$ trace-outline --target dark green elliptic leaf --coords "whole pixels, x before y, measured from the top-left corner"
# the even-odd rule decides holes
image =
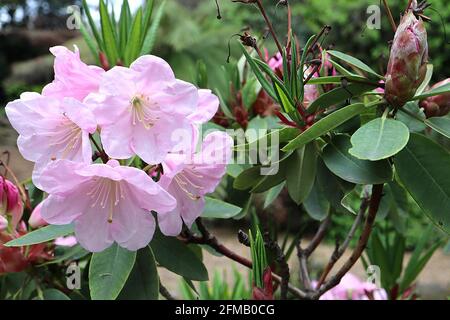
[[[324,197],[329,201],[334,208],[340,212],[348,213],[350,211],[341,205],[341,201],[347,193],[354,189],[355,185],[340,178],[333,174],[326,166],[323,162],[321,158],[318,158],[317,165],[317,181]]]
[[[156,231],[155,234],[150,244],[151,247],[157,262],[163,267],[190,280],[203,281],[208,281],[208,273],[203,263],[194,252],[184,243],[173,237],[167,237]]]
[[[284,182],[283,182],[278,185],[274,187],[271,188],[267,193],[265,197],[264,205],[264,209],[265,209],[270,206],[273,202],[279,195],[283,189],[286,183]]]
[[[151,247],[145,247],[137,252],[135,264],[127,281],[119,296],[119,300],[157,300],[159,296],[159,279],[154,255],[150,248]]]
[[[408,142],[410,133],[408,127],[400,121],[384,118],[377,118],[367,123],[354,133],[351,138],[351,143],[353,147],[349,149],[349,153],[357,158],[364,160],[369,160],[374,161],[388,158],[398,153],[405,147]]]
[[[444,94],[449,93],[450,91],[450,83],[448,83],[441,86],[428,91],[414,97],[414,100],[422,100],[428,97]]]
[[[210,218],[215,218],[226,219],[231,218],[237,215],[241,212],[242,208],[229,203],[227,203],[221,200],[209,197],[205,197],[206,202],[204,210],[201,217]]]
[[[325,93],[320,96],[316,100],[312,102],[308,108],[308,112],[314,112],[321,109],[325,109],[329,107],[345,101],[352,98],[360,95],[365,92],[370,91],[378,87],[378,83],[370,84],[352,83],[342,87],[338,87],[330,91]]]
[[[70,300],[70,299],[67,295],[60,291],[56,289],[47,289],[43,291],[43,300]]]
[[[295,151],[288,159],[286,162],[286,177],[288,192],[292,199],[298,204],[302,203],[308,196],[314,184],[316,173],[316,163],[317,157],[316,148],[314,143],[310,143],[304,147]]]
[[[411,132],[420,132],[424,130],[426,126],[424,122],[426,117],[422,109],[420,109],[417,102],[412,101],[407,103],[400,109],[395,118],[403,123],[408,126],[408,127]],[[405,110],[416,117],[413,117],[405,112],[402,111]],[[420,121],[417,119],[423,119]]]
[[[282,150],[285,151],[289,151],[294,150],[301,147],[336,128],[340,125],[352,118],[365,111],[369,110],[369,108],[365,108],[364,104],[360,103],[356,103],[342,108],[321,119],[305,131],[289,142]]]
[[[377,77],[381,79],[383,78],[382,76],[377,73],[371,68],[368,65],[356,58],[341,52],[333,50],[327,50],[326,52],[331,55],[339,59],[344,61],[349,64],[357,68]]]
[[[413,134],[406,148],[395,157],[395,165],[398,176],[405,187],[417,203],[421,208],[433,222],[446,232],[450,234],[450,153],[433,141],[420,134]]]
[[[425,119],[425,124],[437,132],[448,138],[450,138],[450,118],[448,117],[433,117],[426,120]]]
[[[111,247],[101,252],[92,254],[89,270],[89,284],[91,299],[94,300],[113,300],[117,298],[125,284],[135,263],[136,253],[123,248],[114,243]]]
[[[357,184],[380,184],[386,182],[391,181],[393,174],[391,166],[387,160],[373,161],[361,160],[349,154],[348,150],[350,149],[351,145],[349,136],[344,135],[337,135],[324,148],[322,157],[329,170],[339,177],[347,181]]]
[[[256,166],[245,170],[239,174],[235,180],[234,179],[233,187],[238,190],[244,190],[248,189],[252,187],[261,181],[264,177],[265,176],[261,176],[261,167],[257,166]]]
[[[323,191],[320,185],[316,178],[316,180],[307,198],[303,203],[305,209],[309,216],[315,220],[321,221],[325,219],[329,213],[330,207],[330,203],[324,195]]]
[[[65,236],[74,232],[74,228],[72,224],[67,225],[49,225],[28,233],[21,237],[8,242],[5,245],[10,247],[31,245],[46,242],[55,239],[59,237]]]

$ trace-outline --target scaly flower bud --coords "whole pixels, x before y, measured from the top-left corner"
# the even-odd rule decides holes
[[[428,54],[427,33],[421,18],[417,19],[412,10],[409,10],[402,19],[395,34],[391,50],[386,78],[385,97],[388,102],[395,107],[401,107],[412,98],[425,77],[428,58]]]
[[[446,93],[430,97],[420,102],[420,104],[424,111],[427,117],[444,116],[449,113],[450,109],[450,93]],[[450,83],[450,78],[449,78],[437,83],[431,87],[431,90],[442,86]]]

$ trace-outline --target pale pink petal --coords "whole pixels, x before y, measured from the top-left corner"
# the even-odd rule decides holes
[[[48,224],[42,217],[41,214],[41,210],[43,203],[44,202],[40,202],[35,208],[29,218],[28,223],[32,228],[38,228],[44,226]]]
[[[150,55],[145,55],[140,57],[131,64],[130,69],[134,70],[140,73],[142,78],[146,83],[151,85],[156,82],[163,81],[167,81],[169,82],[175,80],[175,76],[170,66],[167,62],[160,58],[156,56]]]
[[[62,108],[66,116],[79,127],[85,131],[89,132],[91,134],[95,132],[97,128],[97,124],[95,120],[95,117],[91,109],[84,104],[72,98],[64,98],[62,104]]]
[[[92,207],[88,206],[81,216],[76,219],[75,224],[75,236],[82,247],[92,252],[101,252],[113,244],[113,239],[110,233],[110,224],[108,221],[109,213],[107,209],[101,210],[97,207]]]
[[[0,215],[0,232],[6,230],[8,226],[8,221],[5,217]]]
[[[216,113],[219,107],[219,100],[216,95],[212,94],[211,90],[203,89],[198,90],[199,98],[197,110],[191,115],[189,117],[190,120],[198,124],[205,123],[212,119]]]
[[[80,175],[76,173],[76,170],[83,168],[86,164],[63,160],[57,160],[52,162],[45,168],[44,168],[39,176],[37,181],[33,180],[35,185],[39,185],[42,190],[50,194],[56,194],[63,195],[68,192],[73,190],[76,187],[80,185],[84,182],[88,181],[88,178]]]
[[[99,83],[104,70],[95,66],[89,66],[82,62],[77,47],[74,53],[61,45],[50,49],[51,53],[55,56],[54,68],[55,74],[55,80],[43,88],[43,95],[60,98],[67,97],[71,97],[81,101],[90,93],[98,90]]]
[[[167,86],[158,91],[151,93],[151,97],[160,107],[163,112],[171,114],[176,114],[181,115],[188,116],[192,114],[196,111],[198,104],[199,98],[198,89],[193,85],[184,81],[180,80],[176,80]]]
[[[119,159],[126,159],[132,157],[134,153],[131,147],[132,143],[133,135],[133,128],[131,125],[131,118],[126,114],[122,115],[124,116],[119,117],[113,125],[106,126],[102,128],[101,133],[101,138],[103,146],[107,154],[112,157]]]
[[[51,224],[61,225],[65,225],[73,222],[77,218],[82,215],[89,206],[89,198],[87,195],[79,193],[73,193],[66,196],[51,195],[46,199],[43,202],[41,210],[41,215],[44,221]]]

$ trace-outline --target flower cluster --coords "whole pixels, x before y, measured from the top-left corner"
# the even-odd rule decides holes
[[[50,50],[55,56],[55,80],[44,88],[42,93],[23,93],[19,99],[8,104],[5,110],[10,121],[19,134],[18,147],[24,158],[35,163],[33,174],[33,183],[48,194],[40,209],[40,214],[46,223],[60,225],[74,223],[76,238],[82,246],[93,252],[102,251],[114,242],[130,250],[136,250],[145,246],[151,241],[156,225],[154,216],[157,216],[161,231],[167,235],[179,235],[183,222],[189,227],[201,215],[204,205],[204,194],[214,191],[225,171],[225,167],[231,156],[232,139],[223,132],[215,132],[207,135],[202,144],[198,126],[212,119],[218,108],[218,98],[208,90],[198,90],[194,85],[177,79],[169,65],[159,57],[148,55],[138,58],[129,68],[118,66],[106,71],[94,66],[89,66],[82,62],[77,49],[73,52],[63,47],[55,47]],[[160,168],[156,179],[153,175],[154,171],[148,172],[138,165],[134,167],[126,165],[134,163],[136,158],[148,168]],[[101,154],[102,164],[96,155]],[[203,146],[197,151],[198,143]]]

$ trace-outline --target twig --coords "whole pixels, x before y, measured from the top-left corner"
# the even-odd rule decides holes
[[[327,229],[330,224],[331,220],[331,215],[330,213],[320,225],[316,233],[306,249],[305,248],[304,252],[307,258],[312,254],[324,238]]]
[[[109,159],[108,158],[107,154],[105,152],[98,144],[95,140],[92,134],[89,135],[90,140],[91,140],[98,151],[99,153],[99,155],[102,160],[102,162],[107,163]]]
[[[301,248],[300,243],[297,246],[297,255],[299,259],[299,272],[300,278],[305,288],[309,292],[313,290],[312,287],[311,280],[309,274],[307,263],[307,256],[305,252],[306,251]]]
[[[256,3],[259,9],[265,20],[270,32],[271,33],[273,38],[280,53],[284,52],[283,51],[282,47],[277,37],[274,29],[272,24],[269,19],[263,6],[261,0],[257,0]]]
[[[280,268],[280,274],[281,278],[280,287],[280,297],[283,301],[287,299],[288,288],[290,277],[290,271],[289,266],[286,260],[285,254],[276,241],[273,241],[270,237],[268,233],[265,233],[266,243],[266,247],[273,251],[275,256],[275,260],[278,264]]]
[[[334,266],[336,262],[340,259],[348,247],[350,243],[353,238],[355,233],[362,221],[365,213],[367,209],[369,202],[367,198],[364,198],[361,203],[359,211],[356,218],[352,225],[350,230],[346,237],[343,244],[339,246],[337,244],[336,249],[333,253],[327,265],[322,273],[317,285],[317,288],[320,288],[325,281],[327,276]]]
[[[323,286],[320,287],[316,293],[311,296],[312,299],[318,299],[321,295],[335,286],[340,282],[342,278],[353,266],[356,262],[361,256],[367,244],[367,242],[371,233],[378,209],[382,198],[383,192],[383,184],[378,184],[372,186],[372,194],[369,206],[369,210],[362,233],[359,239],[357,246],[354,250],[352,254],[346,262],[340,269],[329,281],[325,282]]]
[[[383,3],[385,8],[387,12],[388,17],[392,28],[395,34],[397,27],[391,11],[389,6],[387,0],[383,0]]]
[[[173,297],[167,289],[162,283],[160,279],[159,281],[159,292],[162,296],[168,300],[176,300],[175,297]]]

